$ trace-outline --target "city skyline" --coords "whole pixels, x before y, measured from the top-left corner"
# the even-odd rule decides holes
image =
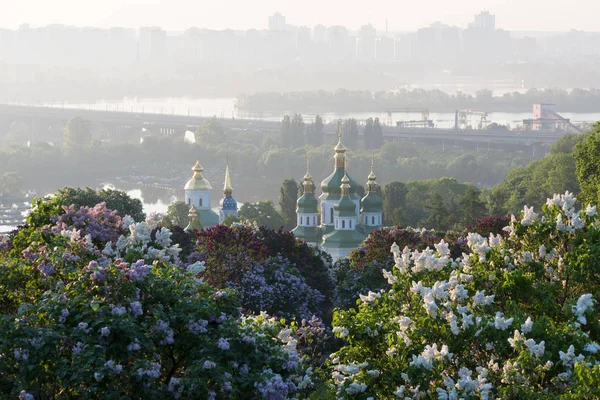
[[[183,31],[193,26],[211,29],[266,29],[269,16],[276,12],[283,14],[290,25],[303,26],[326,25],[343,25],[355,31],[369,22],[380,32],[386,30],[386,22],[390,32],[402,32],[413,31],[436,22],[466,28],[476,14],[486,9],[496,16],[496,27],[510,31],[544,31],[555,32],[572,30],[597,31],[597,25],[593,13],[586,12],[593,4],[591,0],[574,0],[570,4],[568,13],[557,7],[548,7],[548,3],[542,0],[530,0],[526,2],[493,0],[485,2],[474,0],[463,0],[451,3],[437,0],[428,0],[406,7],[394,6],[383,0],[375,0],[363,5],[354,5],[350,8],[340,0],[331,0],[326,3],[309,0],[302,3],[265,0],[250,3],[230,0],[200,5],[189,0],[178,0],[166,1],[160,0],[130,1],[106,0],[101,3],[84,2],[73,0],[57,0],[51,3],[38,0],[23,0],[4,10],[0,17],[0,28],[16,29],[24,23],[36,27],[56,24],[105,28],[117,26],[129,28],[139,28],[145,26],[160,26],[169,31]]]

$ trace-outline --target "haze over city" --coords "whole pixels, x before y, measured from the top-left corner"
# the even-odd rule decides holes
[[[488,1],[470,0],[448,1],[430,0],[415,2],[404,2],[380,0],[365,2],[349,2],[341,0],[320,1],[316,0],[294,1],[265,0],[251,1],[240,1],[226,0],[213,2],[186,0],[125,1],[117,0],[98,1],[58,0],[50,2],[43,0],[21,0],[4,7],[0,16],[0,27],[15,29],[25,22],[34,27],[55,24],[108,28],[115,26],[134,28],[145,26],[160,26],[169,31],[181,31],[194,26],[212,29],[261,29],[266,27],[266,16],[278,11],[287,16],[290,24],[301,26],[324,25],[343,25],[355,30],[364,24],[371,23],[380,31],[385,30],[385,21],[388,20],[389,30],[401,32],[414,30],[437,21],[465,28],[471,16],[485,8],[497,16],[500,28],[513,31],[566,31],[570,30],[597,31],[598,27],[595,13],[590,13],[597,5],[594,0],[577,0],[566,3],[540,0],[498,0]]]

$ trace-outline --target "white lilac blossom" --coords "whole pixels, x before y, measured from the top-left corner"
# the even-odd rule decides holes
[[[382,269],[382,273],[384,277],[388,282],[388,283],[392,285],[398,282],[398,278],[394,276],[392,272],[385,270],[387,269]]]
[[[401,254],[398,246],[395,242],[391,247],[391,251],[394,256],[395,266],[399,271],[400,273],[405,274],[409,272],[408,267],[410,263],[410,250],[406,245]]]
[[[521,221],[521,225],[527,226],[531,225],[537,218],[539,214],[533,212],[533,207],[530,207],[524,206],[523,213],[523,217]]]
[[[571,344],[566,353],[562,351],[559,351],[559,357],[563,365],[569,368],[571,368],[574,364],[583,360],[585,358],[584,357],[581,353],[579,356],[575,356],[575,352],[573,344],[572,346]]]
[[[339,337],[342,338],[347,337],[349,333],[348,329],[344,327],[341,327],[337,326],[333,328],[332,332],[335,333],[339,333]]]
[[[581,296],[578,300],[576,305],[572,309],[573,314],[577,317],[579,322],[584,325],[588,322],[584,314],[590,308],[594,306],[594,300],[591,294],[588,293]]]
[[[499,246],[502,242],[502,237],[500,234],[496,235],[495,235],[492,233],[490,233],[488,240],[489,247],[494,248]]]
[[[166,227],[162,227],[156,231],[155,238],[155,242],[162,247],[165,248],[170,246],[172,242],[171,239],[172,232]]]
[[[478,305],[485,306],[492,304],[494,300],[495,295],[493,295],[485,296],[485,290],[481,290],[483,291],[476,291],[476,294],[472,297],[473,301],[473,305],[476,306]]]
[[[596,354],[600,349],[600,345],[594,342],[593,342],[586,344],[584,347],[584,351],[594,354]]]
[[[523,334],[526,334],[531,332],[532,330],[533,322],[531,319],[531,317],[528,317],[524,324],[521,325],[521,330]]]
[[[351,383],[345,390],[346,393],[350,395],[364,392],[366,390],[367,386],[368,385],[356,383]]]
[[[442,239],[438,244],[434,245],[434,246],[436,250],[442,257],[450,255],[449,245]]]
[[[362,301],[366,303],[371,303],[375,301],[377,299],[381,297],[381,294],[370,291],[369,291],[367,296],[360,294],[359,296]]]
[[[590,217],[597,215],[596,206],[592,206],[591,204],[588,204],[585,210],[585,214]]]
[[[494,325],[496,329],[502,330],[506,330],[512,323],[514,319],[515,318],[504,318],[504,314],[500,312],[496,312],[496,314],[494,320]]]
[[[545,350],[545,341],[540,341],[540,342],[536,344],[536,342],[532,339],[526,339],[525,344],[528,349],[532,354],[538,358],[539,358],[543,357]]]

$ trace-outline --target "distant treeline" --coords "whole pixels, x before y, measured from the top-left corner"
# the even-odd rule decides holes
[[[341,112],[383,112],[389,108],[428,108],[433,112],[450,112],[460,109],[473,109],[489,112],[530,112],[534,103],[556,103],[558,112],[598,112],[600,108],[600,89],[573,89],[569,91],[561,89],[531,89],[524,93],[514,92],[495,97],[490,90],[481,90],[472,95],[459,92],[450,95],[438,89],[428,90],[421,89],[373,92],[369,91],[339,89],[335,91],[313,91],[278,93],[267,92],[251,94],[242,94],[237,96],[236,106],[240,111],[255,112],[291,112],[314,113]]]

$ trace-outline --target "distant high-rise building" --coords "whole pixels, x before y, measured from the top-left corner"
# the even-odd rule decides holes
[[[356,43],[356,55],[357,59],[362,60],[371,60],[375,59],[376,53],[376,31],[374,27],[370,24],[361,27],[358,33],[358,37]]]
[[[322,43],[326,42],[326,35],[327,29],[325,26],[321,25],[317,25],[313,27],[312,38],[314,42]]]
[[[142,27],[139,31],[138,49],[139,55],[139,61],[165,62],[167,56],[166,45],[167,40],[166,33],[161,27]]]
[[[469,24],[469,28],[478,28],[490,30],[495,30],[495,15],[490,14],[488,11],[483,11],[474,16],[474,22]]]
[[[376,39],[376,52],[375,56],[378,61],[392,61],[394,58],[394,39],[387,37],[381,37]]]
[[[269,17],[268,20],[268,29],[271,31],[282,31],[286,29],[286,19],[281,13],[277,12],[276,13]]]

